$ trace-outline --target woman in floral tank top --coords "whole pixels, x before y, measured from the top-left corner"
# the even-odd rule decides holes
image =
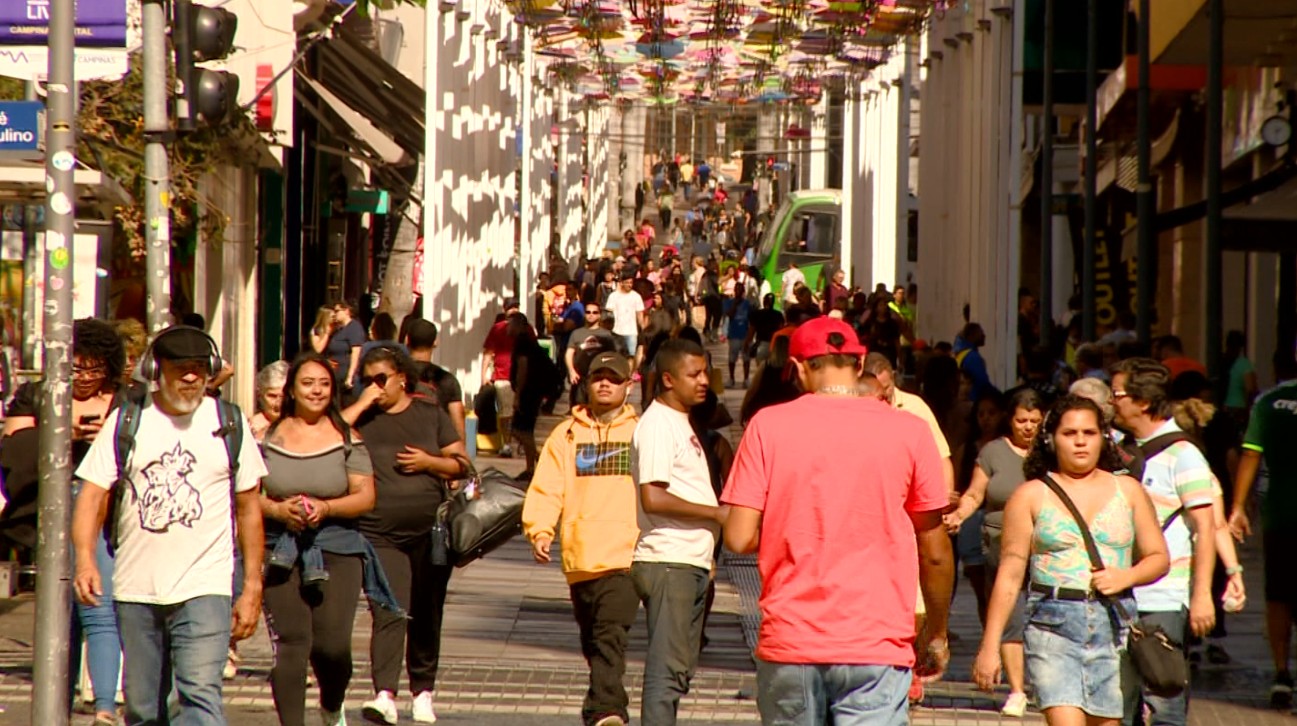
[[[1023,467],[1028,481],[1016,490],[1005,508],[1000,569],[990,601],[987,626],[973,672],[979,686],[989,690],[1000,677],[1000,639],[1025,577],[1029,575],[1026,632],[1027,672],[1036,689],[1039,705],[1049,724],[1115,724],[1122,717],[1121,654],[1127,638],[1129,619],[1136,612],[1131,587],[1159,580],[1169,568],[1166,546],[1147,495],[1136,480],[1110,473],[1119,466],[1112,448],[1103,435],[1102,414],[1092,401],[1069,395],[1060,400],[1045,420]],[[1063,502],[1043,482],[1048,475],[1067,493],[1086,520],[1105,567],[1093,572],[1081,530]]]

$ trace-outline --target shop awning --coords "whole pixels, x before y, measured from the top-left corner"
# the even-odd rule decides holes
[[[298,73],[331,109],[346,121],[361,138],[385,160],[395,156],[387,144],[373,135],[378,133],[387,138],[404,152],[402,161],[388,163],[409,163],[423,155],[425,135],[425,106],[423,89],[369,48],[347,28],[338,26],[329,39],[319,44],[313,72],[308,73],[299,67]],[[367,124],[353,123],[360,116]]]
[[[304,76],[302,80],[314,91],[324,105],[347,125],[361,143],[371,151],[376,159],[395,166],[401,166],[415,161],[392,137],[380,129],[365,116],[351,107],[317,81]],[[300,98],[302,108],[326,125],[330,125],[323,116],[322,109],[308,99]]]

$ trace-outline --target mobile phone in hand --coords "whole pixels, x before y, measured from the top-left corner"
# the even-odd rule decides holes
[[[95,414],[93,415],[84,415],[79,418],[79,424],[83,426],[95,423],[102,419],[102,414]]]

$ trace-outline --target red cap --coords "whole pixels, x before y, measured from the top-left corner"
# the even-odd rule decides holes
[[[825,316],[815,318],[800,325],[791,336],[789,353],[791,358],[804,361],[820,356],[834,354],[843,354],[864,357],[868,352],[866,346],[860,343],[856,332],[846,323],[840,320]],[[835,334],[841,337],[841,342],[831,341]]]

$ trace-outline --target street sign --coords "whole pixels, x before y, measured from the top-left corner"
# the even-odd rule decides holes
[[[38,151],[41,135],[41,125],[40,118],[44,105],[38,101],[10,101],[0,103],[0,151]]]
[[[78,0],[75,13],[76,31],[76,46],[81,47],[99,47],[124,48],[127,41],[127,15],[126,0]],[[48,37],[51,0],[4,0],[0,5],[0,46],[44,46]]]

